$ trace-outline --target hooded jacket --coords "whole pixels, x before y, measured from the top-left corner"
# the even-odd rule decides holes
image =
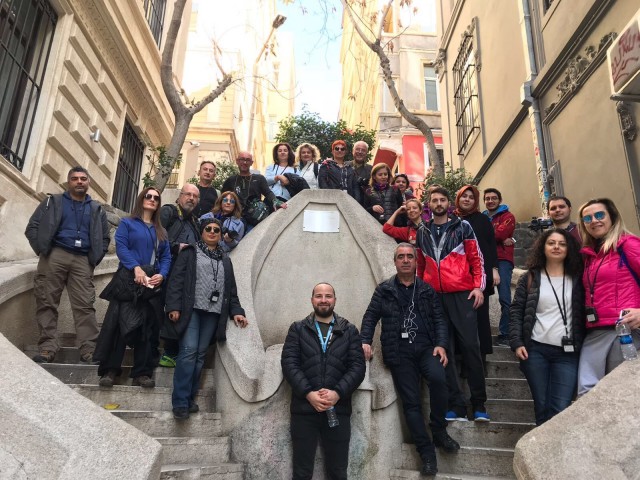
[[[506,246],[503,243],[505,240],[512,237],[514,233],[516,225],[516,221],[514,215],[510,213],[507,205],[501,204],[492,216],[487,209],[483,213],[489,217],[494,228],[498,259],[508,261],[512,264],[514,263],[514,245]]]

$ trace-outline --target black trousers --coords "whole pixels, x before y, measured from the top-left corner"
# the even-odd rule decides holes
[[[461,348],[461,352],[467,371],[467,380],[471,396],[471,403],[473,407],[484,407],[487,398],[483,364],[481,356],[476,312],[473,308],[473,299],[469,300],[469,291],[441,294],[440,298],[449,327],[449,339],[448,364],[446,368],[446,374],[449,393],[448,409],[461,413],[466,411],[466,403],[459,384],[455,362],[455,355],[456,341]]]
[[[328,425],[327,416],[325,412],[310,414],[292,414],[290,426],[293,454],[293,480],[310,480],[313,475],[316,451],[319,437],[324,451],[326,477],[333,480],[346,480],[349,454],[350,430],[350,415],[338,415],[339,425],[330,429]]]
[[[417,450],[421,457],[435,457],[435,451],[434,446],[427,432],[421,405],[421,376],[425,378],[429,387],[430,403],[430,425],[432,432],[445,431],[447,424],[445,418],[447,409],[448,393],[445,369],[440,362],[440,356],[433,357],[433,349],[431,345],[416,343],[409,344],[408,341],[402,340],[400,347],[399,356],[400,364],[391,368],[391,372],[398,395],[402,401],[404,416]]]
[[[492,336],[490,323],[489,304],[489,296],[485,296],[483,305],[476,310],[478,327],[478,333],[480,345],[480,350],[482,355],[493,354]]]

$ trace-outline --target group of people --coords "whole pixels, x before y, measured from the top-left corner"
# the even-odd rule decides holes
[[[440,186],[430,187],[425,207],[412,195],[406,174],[393,176],[387,165],[367,165],[368,146],[362,141],[353,145],[353,162],[344,162],[347,145],[340,139],[332,145],[333,158],[320,162],[318,148],[305,142],[294,152],[288,144],[275,145],[273,162],[264,176],[250,171],[254,159],[249,152],[240,152],[236,161],[240,172],[225,180],[220,195],[212,185],[216,165],[202,162],[199,185],[184,185],[175,204],[162,205],[160,191],[150,186],[138,194],[131,216],[121,219],[114,236],[120,267],[100,296],[110,302],[100,331],[95,318],[93,272],[109,248],[109,227],[103,207],[89,196],[90,177],[86,169],[76,166],[69,171],[67,192],[47,196],[32,215],[25,233],[39,259],[34,285],[40,340],[35,362],[52,362],[59,348],[56,333],[58,304],[66,284],[75,324],[82,363],[98,364],[99,384],[107,388],[117,383],[126,347],[133,347],[132,384],[153,389],[156,366],[175,367],[172,401],[174,418],[185,419],[199,410],[195,397],[209,344],[225,341],[229,323],[243,329],[248,323],[238,297],[232,262],[228,255],[248,231],[273,210],[287,207],[287,201],[303,187],[341,189],[361,204],[398,243],[394,253],[395,275],[377,286],[361,321],[361,331],[334,312],[336,292],[329,283],[317,283],[311,294],[312,314],[291,326],[282,351],[282,370],[292,390],[291,427],[294,479],[311,478],[318,439],[323,443],[328,477],[346,479],[350,433],[351,396],[365,377],[365,361],[372,358],[374,331],[381,322],[382,359],[391,373],[425,476],[437,473],[435,447],[454,454],[461,446],[447,434],[447,422],[468,420],[467,402],[460,388],[458,370],[464,371],[470,392],[471,418],[478,422],[491,421],[486,409],[485,360],[493,350],[487,297],[497,288],[501,307],[498,342],[513,349],[531,388],[538,425],[568,406],[576,393],[583,395],[622,360],[614,326],[618,320],[632,327],[635,344],[640,348],[640,239],[628,232],[614,203],[608,199],[593,199],[580,208],[578,225],[570,221],[571,203],[566,197],[552,197],[547,205],[554,228],[541,233],[530,253],[527,273],[521,277],[511,300],[515,220],[496,188],[485,189],[482,197],[487,210],[480,211],[481,194],[475,185],[466,185],[456,193],[453,205],[448,191]],[[431,437],[427,431],[421,405],[421,377],[429,384]],[[164,338],[164,355],[160,356],[160,338]]]

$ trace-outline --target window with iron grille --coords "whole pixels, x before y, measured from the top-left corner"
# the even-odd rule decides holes
[[[160,48],[161,43],[166,5],[166,0],[145,0],[143,5],[146,19],[158,48]]]
[[[0,154],[19,170],[22,171],[40,96],[57,20],[57,15],[47,0],[0,0]]]
[[[544,11],[546,12],[552,5],[554,0],[544,0]]]
[[[473,135],[475,130],[479,130],[478,105],[477,72],[475,66],[472,35],[465,34],[456,60],[453,68],[454,86],[455,87],[454,98],[458,145],[458,155],[464,154]]]
[[[117,170],[112,199],[113,206],[127,212],[131,212],[137,195],[140,182],[142,164],[145,146],[136,134],[132,126],[126,120],[120,147]]]

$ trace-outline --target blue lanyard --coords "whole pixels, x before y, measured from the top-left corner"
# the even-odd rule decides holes
[[[334,316],[334,320],[331,321],[329,329],[327,333],[326,338],[323,338],[319,325],[318,321],[316,319],[315,324],[319,339],[322,349],[323,353],[326,353],[326,350],[331,336],[335,318]]]

